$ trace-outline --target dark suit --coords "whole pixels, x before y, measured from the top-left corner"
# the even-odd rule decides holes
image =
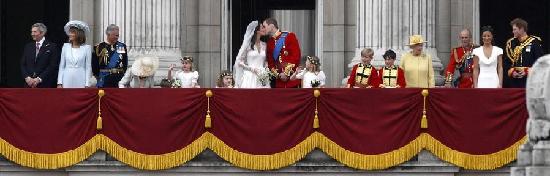
[[[43,81],[37,85],[38,88],[55,88],[57,84],[57,78],[59,66],[60,56],[58,48],[55,43],[45,40],[40,48],[38,55],[36,55],[36,42],[31,42],[26,45],[24,49],[23,55],[21,61],[21,68],[23,80],[28,77],[34,78],[38,77]],[[28,86],[25,82],[25,87],[29,87]]]

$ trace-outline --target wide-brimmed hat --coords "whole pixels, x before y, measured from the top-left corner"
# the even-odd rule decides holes
[[[89,27],[86,22],[75,20],[71,20],[73,21],[69,21],[64,27],[64,29],[67,35],[69,34],[69,31],[71,27],[73,27],[83,31],[86,33],[89,33],[90,31]]]
[[[414,35],[410,36],[409,40],[409,44],[406,46],[410,46],[420,44],[427,43],[427,41],[424,41],[423,37],[420,35]]]
[[[132,74],[137,76],[146,77],[154,75],[159,66],[159,60],[157,57],[149,56],[142,56],[135,61],[131,68],[131,70]]]

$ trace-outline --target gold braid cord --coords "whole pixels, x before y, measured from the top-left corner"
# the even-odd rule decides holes
[[[514,47],[516,48],[512,48],[511,44],[514,39],[514,38],[509,39],[506,44],[506,53],[509,57],[509,58],[513,65],[511,66],[516,66],[515,64],[520,57],[522,52],[525,47],[533,42],[536,38],[537,37],[530,36],[523,42],[519,44],[521,45]]]

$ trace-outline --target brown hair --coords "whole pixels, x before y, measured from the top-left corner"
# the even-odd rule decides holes
[[[510,22],[510,24],[513,28],[514,25],[519,28],[522,29],[527,32],[528,30],[528,23],[524,20],[520,18],[516,18]]]
[[[72,27],[69,29],[69,33],[75,33],[75,40],[77,41],[68,41],[72,44],[74,42],[75,42],[80,45],[84,44],[86,42],[86,38],[85,33],[84,31],[74,27]]]
[[[312,64],[314,65],[314,70],[315,72],[319,72],[320,70],[321,62],[320,64],[320,59],[318,57],[314,56],[305,56],[306,60],[307,63],[308,61]]]
[[[194,65],[193,60],[195,59],[191,56],[182,56],[184,57],[180,58],[181,63],[183,64],[185,62],[189,62],[191,65],[191,71],[195,71],[194,69]]]
[[[231,72],[227,70],[223,70],[220,74],[217,81],[217,87],[222,88],[224,87],[223,78],[226,76],[230,76],[232,79],[231,87],[232,86],[236,85],[235,84],[235,80],[234,80],[232,72]]]
[[[279,29],[278,23],[277,20],[276,20],[273,18],[268,18],[263,21],[268,24],[272,24],[276,27],[275,28]]]

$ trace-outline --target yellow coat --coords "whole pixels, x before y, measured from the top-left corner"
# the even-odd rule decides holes
[[[414,56],[412,53],[408,52],[403,54],[400,61],[400,68],[402,68],[404,72],[407,88],[431,88],[435,87],[434,71],[431,56],[427,54],[423,53],[418,56]]]

